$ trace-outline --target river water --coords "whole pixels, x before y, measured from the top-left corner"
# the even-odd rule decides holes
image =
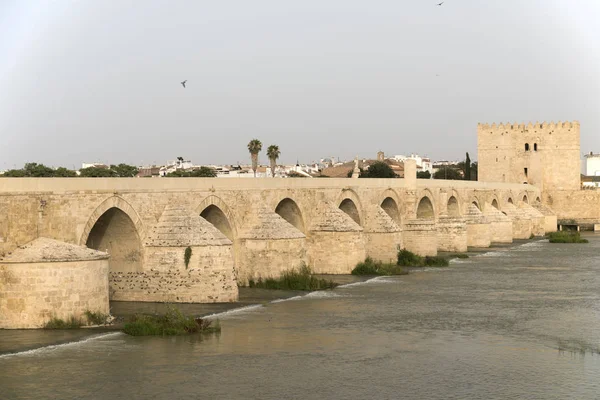
[[[220,313],[222,332],[218,335],[204,336],[132,338],[118,332],[102,333],[82,341],[8,355],[0,355],[0,399],[415,399],[600,399],[600,235],[588,235],[590,244],[550,244],[545,241],[531,242],[453,262],[448,269],[426,269],[407,276],[379,278],[329,291]]]

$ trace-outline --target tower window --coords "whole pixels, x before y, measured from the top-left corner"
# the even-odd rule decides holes
[[[534,143],[534,151],[537,151],[537,143]]]
[[[527,142],[525,145],[525,151],[529,151],[530,147],[529,149],[529,145]]]
[[[524,173],[526,178],[528,175],[528,168],[524,168]]]

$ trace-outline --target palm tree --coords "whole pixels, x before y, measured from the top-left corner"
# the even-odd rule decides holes
[[[278,159],[280,155],[280,151],[278,146],[276,145],[270,145],[267,150],[267,155],[270,161],[271,170],[273,178],[275,175],[275,171],[277,160]]]
[[[250,141],[248,145],[248,149],[251,155],[252,163],[252,167],[254,174],[255,178],[258,165],[258,154],[262,149],[262,144],[258,139],[254,139]]]

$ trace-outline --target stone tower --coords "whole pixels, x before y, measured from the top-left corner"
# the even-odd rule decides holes
[[[578,122],[553,123],[519,124],[478,124],[478,180],[484,182],[529,183],[538,187],[543,191],[560,190],[580,190],[580,126]]]

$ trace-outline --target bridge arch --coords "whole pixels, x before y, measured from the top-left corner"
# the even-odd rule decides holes
[[[275,209],[275,212],[301,232],[306,234],[304,219],[301,211],[298,205],[292,198],[286,197],[278,203]]]
[[[499,204],[496,198],[493,198],[491,204],[493,207],[499,210],[500,208],[499,209]]]
[[[529,204],[529,201],[528,196],[526,192],[519,194],[518,199],[524,203],[527,204]]]
[[[196,212],[214,226],[229,239],[232,241],[237,237],[237,230],[234,221],[233,214],[225,202],[217,196],[210,195],[201,202],[196,208]]]
[[[472,196],[470,200],[470,204],[472,204],[476,206],[481,212],[482,210],[481,203],[478,197],[476,196]]]
[[[393,197],[388,196],[381,202],[380,207],[393,219],[396,224],[401,225],[401,215],[398,203]]]
[[[142,241],[145,236],[142,220],[132,206],[121,197],[114,196],[102,202],[93,212],[86,225],[80,240],[80,244],[101,251],[105,251],[110,254],[109,263],[109,271],[114,272],[138,272],[143,270],[143,250]]]
[[[461,215],[459,202],[456,196],[453,194],[448,200],[447,206],[447,210],[448,216],[453,217],[460,217],[460,214]]]
[[[344,189],[340,195],[338,199],[338,208],[340,209],[353,219],[358,225],[362,226],[363,216],[362,211],[362,206],[359,198],[357,194],[351,189]]]
[[[432,201],[430,199],[426,194],[419,201],[417,205],[416,215],[418,219],[435,219],[435,213]]]

